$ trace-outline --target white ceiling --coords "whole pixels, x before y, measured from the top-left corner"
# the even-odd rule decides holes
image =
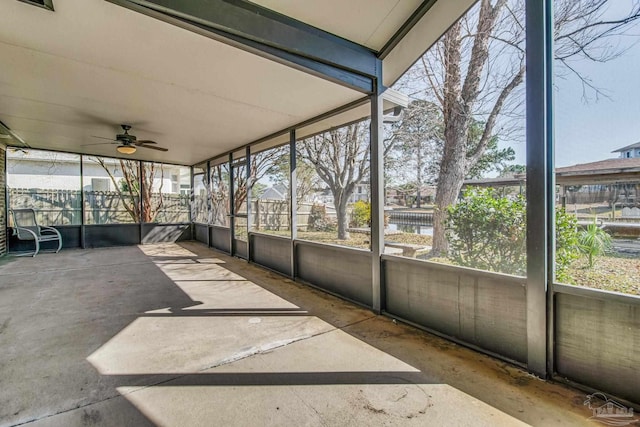
[[[114,145],[82,146],[101,141],[91,135],[107,137],[115,135],[121,123],[133,124],[133,134],[141,138],[154,140],[171,151],[166,153],[140,149],[136,155],[146,159],[188,164],[210,157],[362,97],[360,93],[101,0],[56,0],[54,13],[16,1],[4,0],[0,17],[0,57],[3,63],[0,78],[0,119],[33,147],[110,155],[116,154]]]
[[[111,137],[120,132],[120,123],[133,125],[132,133],[140,139],[152,139],[170,150],[166,153],[141,148],[132,158],[192,165],[361,98],[361,93],[102,0],[54,0],[55,13],[14,0],[3,0],[0,13],[0,119],[32,147],[100,155],[116,156],[115,145],[88,145],[102,141],[91,136]],[[374,49],[380,49],[417,7],[422,0],[258,0],[262,5]],[[408,49],[405,43],[393,69],[396,74],[413,55],[411,62],[419,56],[415,47]],[[470,0],[457,0],[435,4],[467,4]]]

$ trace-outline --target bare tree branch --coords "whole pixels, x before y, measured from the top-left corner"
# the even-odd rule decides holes
[[[523,60],[520,70],[502,90],[496,101],[492,110],[485,124],[482,136],[480,141],[473,152],[469,153],[467,157],[468,169],[477,163],[484,153],[490,140],[493,136],[493,129],[505,102],[510,95],[512,91],[522,83],[524,76],[525,69]]]

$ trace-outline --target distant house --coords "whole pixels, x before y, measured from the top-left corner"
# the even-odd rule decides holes
[[[260,200],[286,200],[288,197],[288,191],[287,187],[283,185],[278,184],[276,185],[265,189],[263,193],[257,198]]]
[[[526,183],[526,173],[510,173],[504,176],[493,178],[468,179],[463,182],[463,187],[491,187],[508,189],[513,194],[523,194]]]
[[[558,168],[556,168],[556,180],[558,184],[570,185],[590,183],[612,184],[624,182],[625,183],[637,183],[640,179],[640,156],[634,157],[616,158]]]
[[[333,194],[329,188],[325,187],[326,188],[316,189],[315,191],[311,196],[306,198],[305,202],[318,203],[328,205],[334,205],[334,198]],[[370,201],[370,185],[369,181],[363,181],[356,185],[353,192],[349,198],[348,203],[354,203],[358,201]]]
[[[556,183],[561,186],[559,195],[563,204],[582,204],[605,203],[610,206],[617,206],[623,209],[622,216],[636,218],[638,203],[640,199],[640,156],[609,159],[565,167],[556,169]]]
[[[325,188],[315,192],[313,196],[313,203],[331,204],[332,206],[334,203],[334,197],[329,188]]]
[[[556,168],[555,173],[556,184],[559,188],[558,201],[563,204],[604,204],[611,207],[615,206],[622,209],[622,216],[629,218],[638,218],[640,206],[640,142],[613,151],[613,153],[620,153],[619,157]],[[523,189],[526,182],[526,174],[517,174],[509,177],[467,180],[463,182],[465,186],[512,187],[518,186]]]
[[[562,186],[597,186],[604,190],[606,186],[617,185],[635,185],[640,184],[640,142],[612,151],[614,153],[621,153],[619,157],[592,162],[555,168],[556,184]],[[464,186],[522,186],[526,181],[526,174],[522,173],[504,177],[480,179],[465,180]]]
[[[79,191],[81,179],[80,174],[80,156],[74,154],[35,150],[11,150],[7,156],[7,187],[12,188],[20,188],[25,189],[34,188]],[[119,160],[114,158],[104,158],[105,165],[110,169],[108,171],[95,161],[93,156],[85,156],[82,167],[82,183],[84,191],[115,191],[115,186],[109,174],[110,172],[118,183],[124,179],[119,166]],[[157,170],[153,184],[154,188],[159,189],[165,194],[172,193],[189,194],[190,185],[189,168],[165,164],[162,175]]]
[[[613,151],[613,153],[620,153],[620,158],[640,158],[640,142],[639,142],[632,144]]]
[[[370,197],[370,181],[363,181],[357,185],[353,193],[350,198],[350,203],[354,203],[358,201],[369,201]]]

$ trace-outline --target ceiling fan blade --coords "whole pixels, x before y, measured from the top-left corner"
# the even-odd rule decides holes
[[[150,140],[138,140],[136,143],[136,145],[141,146],[139,145],[146,144],[157,144],[157,142]]]
[[[94,138],[107,140],[112,141],[116,141],[116,142],[118,141],[112,138],[108,138],[97,136],[91,136]]]
[[[140,147],[145,148],[152,149],[160,151],[164,151],[165,152],[169,150],[167,148],[152,146],[154,145],[139,145]]]

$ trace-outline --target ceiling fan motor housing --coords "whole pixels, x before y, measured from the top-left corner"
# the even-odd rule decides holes
[[[128,134],[128,132],[131,128],[131,125],[123,124],[121,124],[121,128],[123,129],[124,133],[116,135],[116,140],[124,144],[124,145],[128,145],[136,142],[137,139],[136,136]]]
[[[133,143],[137,140],[136,136],[126,133],[124,134],[120,134],[116,135],[116,140],[120,142],[128,144]]]

